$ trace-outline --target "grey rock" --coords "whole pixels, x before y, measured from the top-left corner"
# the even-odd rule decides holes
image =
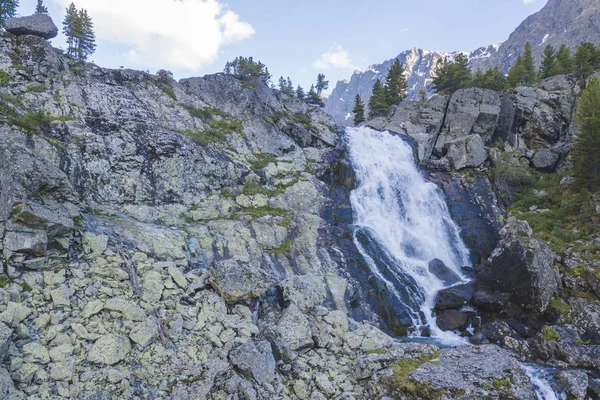
[[[455,286],[442,290],[436,295],[435,306],[434,305],[435,310],[442,310],[458,308],[471,303],[474,293],[474,282],[467,283]]]
[[[274,279],[264,271],[249,264],[231,259],[215,262],[209,267],[209,282],[221,295],[227,302],[233,303],[257,297],[264,293],[275,284]]]
[[[577,400],[585,400],[586,398],[588,386],[588,376],[586,372],[574,370],[565,370],[557,373],[555,376],[556,383],[561,388],[561,392],[566,393],[568,399]]]
[[[326,298],[327,294],[325,285],[323,279],[308,273],[307,275],[296,275],[287,279],[278,285],[278,289],[280,292],[283,300],[286,305],[295,304],[301,311],[306,312],[317,305],[321,305]]]
[[[547,148],[542,148],[536,152],[532,159],[532,163],[533,167],[539,170],[543,171],[550,172],[554,170],[559,160],[559,155]]]
[[[444,264],[444,262],[438,259],[433,259],[435,260],[430,261],[428,267],[429,272],[431,273],[440,280],[441,280],[445,287],[461,281],[461,277],[453,271]]]
[[[445,156],[450,163],[452,170],[460,170],[466,168],[473,168],[481,166],[487,159],[488,155],[483,142],[479,135],[473,135],[462,138],[446,141],[444,144],[444,150]]]
[[[461,392],[461,398],[501,398],[505,396],[513,396],[520,399],[537,399],[528,379],[522,371],[520,364],[511,353],[494,345],[484,345],[482,346],[459,347],[441,350],[438,358],[433,361],[423,364],[409,374],[409,379],[418,384],[425,384],[431,392],[444,392],[447,399],[451,397],[452,393]],[[501,385],[492,383],[499,381],[506,382]]]
[[[267,341],[256,342],[251,341],[241,345],[230,352],[229,357],[231,363],[241,371],[245,375],[249,378],[256,380],[259,384],[271,382],[275,377],[275,369],[276,363],[272,351],[270,343]]]
[[[29,16],[9,19],[5,23],[5,29],[9,32],[16,35],[32,35],[41,37],[45,39],[52,39],[58,35],[58,29],[52,20],[51,17],[46,14],[36,14]]]
[[[501,239],[486,264],[479,273],[478,277],[483,284],[501,291],[511,294],[514,302],[524,309],[541,312],[545,310],[548,304],[560,286],[560,278],[558,272],[552,268],[555,256],[551,249],[546,245],[533,238],[531,227],[526,223],[511,216],[500,232]]]
[[[9,327],[2,323],[0,323],[0,360],[4,360],[6,358],[11,341],[11,337],[13,332]]]
[[[312,331],[308,319],[299,309],[295,304],[291,304],[283,313],[276,326],[268,328],[265,334],[273,345],[273,349],[277,357],[289,361],[296,359],[300,350],[308,349],[314,346],[314,342],[312,338]]]
[[[99,338],[92,346],[87,355],[87,360],[93,363],[103,365],[113,365],[123,360],[129,353],[131,349],[131,345],[129,339],[113,334],[105,335]]]
[[[445,331],[449,331],[458,330],[467,326],[468,318],[465,313],[455,310],[447,310],[440,313],[436,318],[436,322],[439,328]]]

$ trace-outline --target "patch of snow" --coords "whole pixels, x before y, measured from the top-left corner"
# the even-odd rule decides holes
[[[340,97],[340,101],[345,102],[345,100],[344,99]]]
[[[540,46],[544,44],[547,40],[549,36],[549,34],[546,34],[543,38],[541,42],[538,46]]]
[[[350,119],[351,117],[352,119],[352,113],[347,113],[347,116],[346,114],[345,119],[346,121]]]

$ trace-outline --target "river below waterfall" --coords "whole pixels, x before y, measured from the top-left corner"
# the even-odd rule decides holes
[[[460,230],[452,219],[442,190],[435,184],[427,180],[425,175],[415,164],[413,149],[402,137],[385,132],[380,132],[364,127],[346,129],[346,138],[349,157],[357,177],[357,186],[350,195],[354,221],[354,242],[371,272],[371,278],[379,281],[377,286],[382,289],[395,309],[388,312],[407,326],[408,337],[414,340],[423,336],[430,336],[441,346],[469,345],[468,340],[453,332],[446,332],[438,328],[433,310],[436,294],[448,286],[439,275],[430,271],[429,263],[436,258],[464,282],[469,279],[462,273],[462,267],[470,265],[469,251],[461,239]],[[563,399],[550,387],[551,374],[542,367],[524,363],[523,369],[530,378],[539,400],[552,400]]]

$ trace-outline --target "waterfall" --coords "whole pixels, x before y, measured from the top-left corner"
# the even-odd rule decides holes
[[[351,203],[354,215],[355,234],[354,241],[374,276],[403,309],[394,311],[412,325],[411,336],[419,336],[425,329],[444,344],[463,344],[467,342],[451,332],[444,332],[437,328],[432,311],[436,293],[447,286],[428,270],[429,262],[437,258],[464,280],[461,268],[470,264],[468,251],[461,239],[459,229],[452,220],[442,192],[435,184],[427,181],[415,164],[412,147],[401,138],[386,132],[378,132],[365,127],[346,129],[346,137],[350,159],[356,173],[358,186],[351,193]]]
[[[554,370],[533,364],[523,364],[522,367],[523,371],[528,375],[534,388],[538,400],[566,400],[566,394],[557,394],[551,386],[550,384]]]

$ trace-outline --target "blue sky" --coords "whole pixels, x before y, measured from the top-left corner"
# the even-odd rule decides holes
[[[96,24],[97,52],[90,59],[101,66],[115,68],[122,66],[156,72],[160,67],[172,70],[177,78],[202,75],[222,71],[225,62],[239,55],[252,56],[266,63],[276,82],[280,75],[290,76],[293,82],[308,87],[320,71],[325,73],[332,89],[337,80],[349,78],[354,70],[391,58],[411,47],[445,51],[472,50],[480,46],[503,42],[525,17],[542,8],[547,0],[385,0],[375,1],[329,0],[314,1],[266,0],[74,0],[77,8],[86,8]],[[55,22],[60,28],[66,7],[72,0],[44,0]],[[34,11],[36,0],[20,0],[20,15],[27,15]],[[52,41],[56,47],[64,47],[64,37],[60,35]]]

